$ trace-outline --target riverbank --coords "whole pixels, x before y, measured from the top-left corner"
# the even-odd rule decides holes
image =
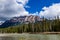
[[[7,36],[16,35],[20,35],[31,34],[42,34],[42,35],[46,34],[46,35],[50,34],[54,35],[55,34],[60,34],[60,32],[37,32],[33,33],[0,33],[0,36]]]
[[[59,35],[60,33],[60,32],[41,32],[37,33],[38,32],[34,33],[0,33],[0,36],[10,36],[19,35],[23,35],[28,34],[26,35],[33,34],[38,35],[36,34],[41,35],[39,34],[44,35],[52,35],[50,34],[55,35]]]

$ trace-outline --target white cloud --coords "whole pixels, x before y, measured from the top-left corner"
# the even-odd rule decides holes
[[[30,6],[25,5],[25,8],[30,8]]]
[[[17,3],[16,0],[0,0],[0,20],[5,20],[11,17],[23,15],[28,15],[29,12],[26,11],[24,7],[28,2],[28,0],[19,0]],[[21,2],[23,4],[18,4],[18,2]]]
[[[39,16],[39,13],[38,12],[27,14],[30,15],[35,15]]]
[[[43,7],[42,10],[44,11],[40,11],[39,15],[42,16],[46,17],[44,18],[52,17],[53,18],[55,16],[60,16],[60,3],[55,3],[57,4],[54,4],[48,7]]]
[[[24,5],[26,5],[27,2],[28,4],[28,0],[17,0],[15,1],[20,2]]]

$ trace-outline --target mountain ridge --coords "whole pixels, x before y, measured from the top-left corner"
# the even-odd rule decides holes
[[[40,17],[39,16],[31,15],[29,16],[24,16],[14,17],[9,20],[7,20],[1,25],[0,26],[1,27],[3,28],[16,25],[24,23],[26,24],[30,23],[34,23],[38,21],[40,21]]]

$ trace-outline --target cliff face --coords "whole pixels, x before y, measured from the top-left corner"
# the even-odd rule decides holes
[[[13,22],[19,22],[23,23],[24,22],[28,22],[32,23],[33,21],[33,23],[37,21],[40,21],[40,17],[38,16],[31,15],[29,16],[25,16],[15,17],[10,20]]]
[[[34,23],[38,21],[40,21],[40,17],[39,16],[29,15],[31,16],[26,16],[14,17],[11,19],[4,22],[0,27],[7,27],[20,24],[24,23],[28,24],[29,23]]]
[[[25,20],[31,23],[33,22],[33,23],[37,21],[40,21],[40,17],[39,16],[35,16],[31,15],[27,17],[26,18]]]

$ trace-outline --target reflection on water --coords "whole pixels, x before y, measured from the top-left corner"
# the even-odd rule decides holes
[[[13,37],[3,36],[5,37],[0,37],[0,40],[18,40],[14,37]]]
[[[52,35],[51,33],[51,35],[47,34],[21,34],[23,35],[19,34],[21,35],[17,35],[5,36],[0,36],[0,40],[60,40],[60,35],[58,33],[57,35],[55,34]]]

